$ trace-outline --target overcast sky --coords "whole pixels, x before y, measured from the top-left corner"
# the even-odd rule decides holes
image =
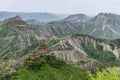
[[[5,11],[20,12],[43,12],[58,13],[72,14],[77,13],[93,14],[96,14],[100,12],[107,12],[120,14],[120,0],[0,0],[0,11]]]

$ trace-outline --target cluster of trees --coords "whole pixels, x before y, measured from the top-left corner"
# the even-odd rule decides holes
[[[15,73],[17,68],[18,68],[19,65],[16,65],[19,63],[15,60],[10,60],[7,62],[0,62],[0,80],[7,75],[8,76],[13,73]]]
[[[118,60],[116,60],[116,56],[112,53],[114,52],[106,51],[104,51],[102,46],[98,45],[97,44],[96,50],[93,45],[94,44],[90,44],[90,42],[87,46],[87,48],[83,43],[84,49],[88,55],[92,58],[98,60],[101,64],[102,62],[102,66],[104,67],[108,67],[108,66],[110,67],[113,66],[111,67],[115,66],[119,66],[120,64]]]
[[[20,67],[15,71],[14,70],[11,72],[12,71],[8,71],[12,73],[10,73],[9,72],[9,77],[8,75],[4,77],[1,77],[1,80],[119,80],[120,78],[119,68],[116,67],[104,69],[102,70],[97,69],[95,73],[87,72],[79,68],[74,67],[65,63],[64,61],[57,59],[53,56],[48,55],[46,56],[40,56],[42,57],[35,59],[37,60],[32,61],[29,59],[29,55],[24,62],[24,65]],[[4,67],[5,68],[8,70],[12,69],[9,67],[12,66],[14,65],[8,65],[6,64],[5,66],[5,63],[1,63]],[[13,62],[16,63],[16,61],[12,61],[9,63]]]
[[[115,67],[107,69],[105,69],[101,71],[96,71],[98,72],[94,75],[90,73],[89,76],[90,76],[90,80],[120,80],[120,74],[119,70],[120,72],[119,68]]]

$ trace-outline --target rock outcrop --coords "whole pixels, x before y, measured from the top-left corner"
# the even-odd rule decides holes
[[[93,60],[89,60],[90,57],[89,56],[88,54],[90,53],[85,51],[85,47],[88,47],[89,43],[90,44],[95,48],[93,49],[97,49],[99,45],[100,47],[101,45],[101,51],[108,51],[113,53],[116,57],[116,59],[118,59],[119,61],[120,57],[120,48],[119,48],[115,46],[109,44],[111,43],[106,42],[103,40],[96,39],[90,36],[84,35],[72,35],[74,36],[70,36],[61,40],[60,42],[55,45],[54,45],[51,47],[50,48],[51,52],[50,50],[50,54],[51,54],[57,57],[58,58],[62,59],[67,62],[71,64],[73,64],[80,67],[84,69],[95,69],[96,66],[101,64],[101,63],[93,58],[91,58]],[[84,64],[79,63],[82,62],[81,61],[86,63]],[[86,60],[88,60],[87,64],[86,61]],[[93,53],[96,54],[98,53]]]

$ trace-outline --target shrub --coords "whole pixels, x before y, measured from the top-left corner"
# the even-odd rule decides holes
[[[108,70],[106,70],[98,71],[96,75],[91,75],[90,73],[91,79],[92,80],[120,80],[120,75],[119,77],[120,74],[118,68],[114,68],[116,67],[112,68]]]
[[[56,68],[58,68],[64,65],[65,62],[61,60],[57,59],[53,56],[47,55],[43,55],[45,56],[40,56],[40,57],[34,60],[30,60],[30,59],[31,58],[27,57],[24,64],[25,67],[31,70],[34,70],[35,71],[40,69],[43,65],[48,64],[53,67]]]

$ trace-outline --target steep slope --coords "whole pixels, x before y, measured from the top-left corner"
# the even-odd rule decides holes
[[[55,41],[51,39],[51,40],[45,41],[45,39],[54,37],[54,35],[52,35],[52,34],[48,32],[49,33],[43,33],[39,31],[40,30],[34,27],[34,30],[31,26],[31,25],[28,24],[18,16],[17,16],[15,17],[14,17],[7,19],[3,21],[0,27],[0,53],[1,60],[4,60],[12,58],[18,58],[24,55],[31,50],[35,48],[40,44],[45,42],[48,41],[46,42],[50,43],[48,42]],[[39,41],[39,40],[43,40],[44,41]]]
[[[85,35],[81,35],[77,34],[75,35],[73,35],[61,40],[60,41],[60,42],[51,47],[50,46],[51,51],[50,54],[54,55],[58,58],[60,58],[69,63],[74,64],[83,68],[88,69],[92,69],[96,67],[99,63],[105,66],[119,65],[120,64],[116,61],[120,59],[120,48],[116,47],[112,42],[105,40],[97,39],[90,36]]]
[[[88,22],[90,18],[88,17],[84,14],[74,14],[76,15],[71,15],[64,19],[64,21],[66,21],[76,23]]]
[[[111,22],[112,18],[114,22],[118,21],[119,23],[119,17],[113,14],[104,14],[102,13],[97,16],[91,19],[87,22],[75,22],[77,23],[65,21],[64,20],[51,22],[49,23],[36,25],[32,24],[28,24],[26,21],[22,20],[19,16],[10,18],[5,20],[1,23],[0,30],[0,39],[1,43],[0,47],[1,47],[0,53],[1,59],[13,58],[13,56],[15,57],[14,58],[21,55],[21,56],[27,53],[27,51],[36,47],[42,42],[49,41],[49,39],[55,41],[52,39],[58,39],[60,38],[68,35],[80,33],[81,34],[86,34],[91,35],[102,38],[113,39],[118,37],[120,37],[115,34],[113,34],[112,35],[110,30],[109,33],[110,31],[109,35],[105,30],[101,33],[99,33],[99,31],[101,32],[102,27],[103,27],[102,23],[106,20],[110,20]],[[103,18],[100,16],[104,16],[105,18],[105,20],[102,20]],[[104,24],[112,23],[108,21]],[[23,52],[24,54],[17,55],[20,53]],[[118,54],[117,48],[115,48]],[[108,50],[113,52],[115,52],[112,50]],[[92,30],[96,29],[95,32]],[[14,55],[13,55],[11,54],[14,52]],[[106,32],[108,35],[107,37]],[[98,26],[99,24],[100,26],[100,27]],[[98,34],[98,35],[96,34],[97,32]],[[118,28],[117,30],[119,30]],[[9,54],[9,58],[8,56]],[[101,35],[102,34],[104,35]],[[43,41],[40,41],[41,40]]]
[[[120,48],[119,48],[113,43],[111,41],[100,39],[95,38],[90,36],[77,34],[76,35],[72,35],[67,37],[61,38],[60,37],[59,41],[55,40],[51,41],[52,40],[46,41],[39,41],[42,42],[35,46],[37,46],[41,45],[41,43],[48,46],[48,50],[46,54],[43,54],[43,52],[41,56],[41,52],[40,47],[39,47],[35,49],[34,47],[34,51],[30,52],[35,55],[33,55],[27,56],[26,61],[25,59],[24,65],[20,62],[24,61],[24,53],[19,59],[17,64],[15,60],[13,64],[13,62],[8,65],[2,63],[1,65],[5,67],[4,68],[0,66],[0,69],[6,72],[7,71],[11,71],[7,73],[12,74],[10,75],[7,74],[1,75],[1,78],[5,78],[9,80],[15,80],[20,79],[24,80],[29,79],[34,79],[51,80],[55,79],[59,80],[70,79],[70,78],[74,80],[90,80],[90,79],[87,73],[84,71],[80,69],[71,67],[68,63],[86,70],[92,70],[92,71],[96,69],[96,67],[101,67],[103,68],[115,66],[120,66],[119,60],[120,58]],[[21,63],[22,67],[18,67]],[[17,70],[16,71],[13,67],[17,68]],[[37,53],[37,57],[35,57],[36,55]],[[67,62],[68,64],[64,63]],[[56,56],[57,58],[57,59],[55,58]],[[62,59],[63,61],[60,60]],[[36,40],[35,42],[37,42]],[[23,59],[22,57],[23,55]],[[52,74],[52,78],[51,76]],[[7,67],[8,66],[10,67]],[[71,76],[73,77],[70,77]]]
[[[83,26],[84,28],[85,23],[80,23],[76,24],[78,23],[75,24],[70,22],[64,21],[54,21],[56,22],[51,22],[47,24],[43,25],[45,26],[40,28],[42,28],[41,31],[48,32],[52,33],[53,34],[57,37],[63,37],[67,35],[79,33],[83,32],[82,31]],[[80,26],[81,26],[81,27],[80,28]]]
[[[87,25],[86,30],[88,29],[87,34],[89,34],[96,37],[107,39],[115,39],[120,37],[120,32],[119,34],[120,28],[120,15],[113,14],[109,13],[99,13],[98,15],[91,19]]]
[[[107,13],[99,13],[98,15],[92,18],[90,18],[83,14],[72,15],[62,20],[58,21],[51,22],[41,26],[44,26],[40,28],[42,28],[42,30],[40,29],[41,31],[48,32],[53,34],[57,37],[63,37],[67,35],[79,33],[80,34],[85,34],[100,38],[107,39],[116,39],[120,37],[120,32],[119,34],[120,28],[120,16],[115,14]]]
[[[40,22],[35,23],[33,22],[32,24],[28,22],[30,24],[30,28],[26,31],[30,33],[31,36],[33,34],[37,36],[35,37],[39,39],[44,38],[52,38],[63,37],[67,35],[75,34],[79,33],[80,34],[85,34],[100,38],[107,39],[115,39],[119,38],[120,34],[119,33],[120,29],[119,25],[120,27],[120,16],[115,14],[107,13],[99,13],[98,15],[92,18],[90,18],[83,14],[72,15],[64,19],[59,21],[55,21],[47,23],[38,23]]]

